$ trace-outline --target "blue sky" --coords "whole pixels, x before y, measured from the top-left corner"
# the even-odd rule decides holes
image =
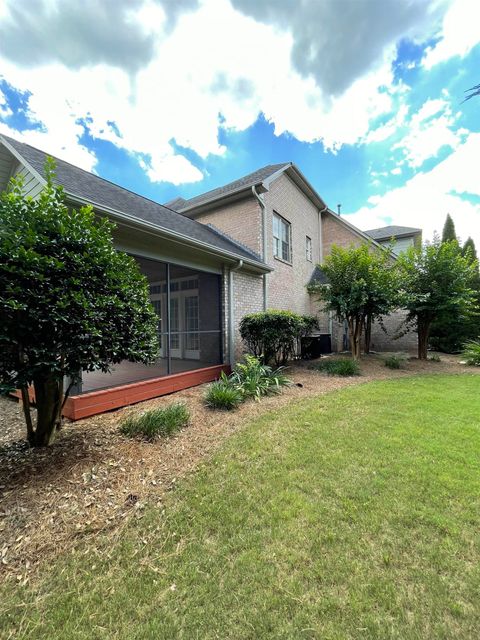
[[[271,162],[294,161],[333,210],[341,202],[343,215],[363,230],[391,223],[422,227],[427,238],[442,227],[446,213],[451,213],[462,241],[471,234],[480,246],[480,185],[478,165],[480,154],[480,98],[463,102],[465,90],[480,82],[480,38],[475,0],[345,0],[335,1],[252,0],[123,0],[82,3],[40,0],[34,20],[27,2],[5,1],[0,6],[0,131],[35,145],[161,203],[179,195],[187,198],[230,181]]]

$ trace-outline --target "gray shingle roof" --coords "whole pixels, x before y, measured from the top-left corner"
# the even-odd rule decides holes
[[[288,167],[292,163],[281,163],[268,165],[257,170],[232,182],[187,200],[181,205],[175,203],[173,207],[176,211],[185,212],[197,206],[211,202],[223,197],[256,185],[262,182],[275,173],[284,167]],[[183,200],[181,197],[177,200]]]
[[[312,274],[310,279],[309,284],[329,284],[329,281],[323,270],[317,265],[314,270]]]
[[[415,235],[422,232],[421,229],[402,226],[390,225],[384,227],[370,230],[363,232],[375,240],[382,240],[386,239],[389,240],[393,237]]]
[[[99,208],[104,207],[109,208],[159,226],[169,231],[187,236],[193,241],[197,240],[208,244],[217,249],[235,254],[242,258],[246,258],[261,263],[259,256],[252,251],[232,240],[217,233],[207,226],[190,219],[164,206],[119,186],[60,159],[56,158],[56,182],[64,187],[67,194],[79,197],[86,200]],[[11,138],[2,134],[0,140],[4,138],[37,173],[44,177],[44,169],[47,153]]]

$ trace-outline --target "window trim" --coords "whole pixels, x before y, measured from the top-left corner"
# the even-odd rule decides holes
[[[274,259],[278,260],[286,264],[292,265],[292,258],[293,254],[292,247],[292,226],[291,222],[279,214],[274,209],[272,216],[272,238],[273,242],[272,251]],[[283,242],[281,238],[275,235],[274,224],[275,226],[275,218],[277,218],[280,223],[283,223],[288,230],[288,259],[283,258],[283,255],[276,255],[276,240],[278,240],[280,244],[280,251],[282,248],[282,244]]]
[[[306,235],[306,242],[305,246],[306,260],[310,262],[313,262],[313,250],[312,239],[310,236]]]

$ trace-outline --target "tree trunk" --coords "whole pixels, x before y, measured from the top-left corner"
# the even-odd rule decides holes
[[[427,360],[427,354],[428,342],[431,324],[431,322],[426,320],[421,320],[419,319],[417,323],[418,337],[418,360]]]
[[[359,361],[361,353],[361,340],[362,330],[364,319],[363,317],[357,317],[348,319],[349,334],[350,338],[352,358]]]
[[[30,401],[29,394],[27,386],[22,386],[21,389],[22,405],[26,424],[27,428],[27,439],[30,446],[34,446],[34,431],[31,413]]]
[[[370,353],[371,333],[372,323],[371,317],[369,314],[366,318],[365,325],[365,344],[364,351],[365,355]]]
[[[35,398],[37,409],[37,422],[33,440],[33,446],[39,447],[48,446],[52,443],[56,432],[63,399],[63,379],[56,379],[49,376],[44,378],[37,378],[34,380]]]

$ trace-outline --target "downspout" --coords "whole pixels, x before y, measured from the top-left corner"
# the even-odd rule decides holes
[[[264,202],[256,190],[255,186],[252,186],[252,192],[254,196],[258,202],[261,208],[262,216],[262,259],[265,264],[267,263],[267,241],[266,218],[266,207]],[[266,311],[267,307],[268,292],[267,287],[267,276],[266,272],[263,276],[263,310]]]
[[[328,210],[328,206],[326,204],[323,209],[318,211],[319,227],[319,252],[320,264],[323,264],[323,241],[322,218],[322,214]],[[328,319],[328,331],[332,341],[333,337],[333,312],[329,310]]]
[[[241,259],[237,264],[229,269],[229,281],[228,285],[229,293],[229,302],[228,306],[229,312],[229,327],[228,331],[229,345],[229,357],[230,365],[235,365],[234,348],[234,284],[233,273],[241,269],[244,263]]]

